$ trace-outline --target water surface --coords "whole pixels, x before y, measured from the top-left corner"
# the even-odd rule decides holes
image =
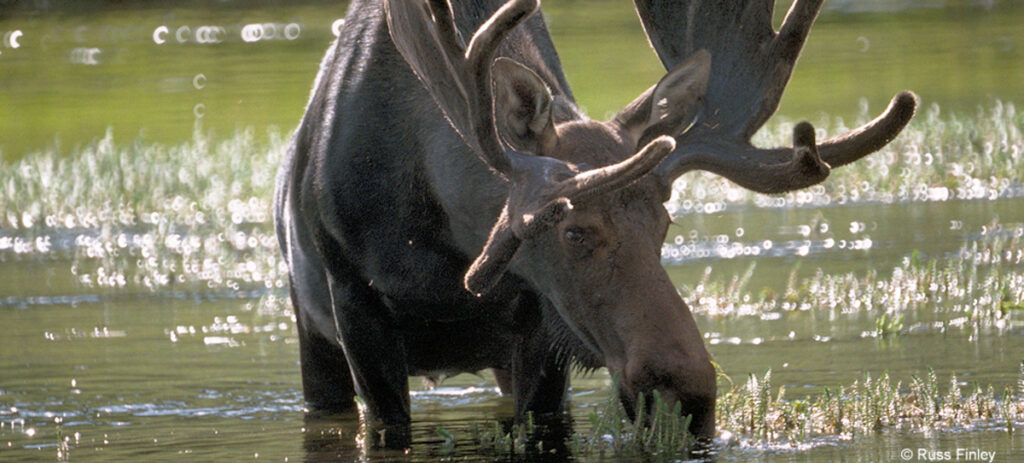
[[[512,416],[511,399],[501,397],[488,373],[457,376],[432,391],[411,377],[415,445],[408,456],[377,452],[361,447],[357,415],[313,417],[304,412],[298,368],[298,346],[268,214],[274,155],[247,153],[234,178],[203,164],[195,172],[215,172],[206,180],[185,167],[170,174],[178,191],[164,191],[160,182],[130,193],[136,211],[100,200],[60,213],[57,200],[15,197],[26,192],[6,187],[0,243],[0,461],[76,460],[81,461],[335,461],[435,461],[440,458],[489,460],[500,457],[475,445],[472,434]],[[692,308],[714,358],[724,371],[721,392],[769,370],[788,400],[809,397],[885,372],[904,384],[933,370],[943,385],[955,374],[966,389],[975,383],[998,390],[1017,387],[1024,350],[1024,315],[990,286],[999,281],[1012,298],[1024,284],[1024,205],[1020,160],[1007,158],[1019,141],[1021,117],[1011,116],[1010,128],[974,144],[1006,142],[993,172],[970,180],[982,193],[958,200],[955,170],[905,195],[870,176],[859,200],[831,188],[817,196],[738,200],[689,176],[670,206],[675,223],[665,240],[664,264]],[[0,86],[0,149],[9,164],[55,144],[57,160],[101,137],[118,146],[193,143],[198,146],[230,138],[237,127],[252,128],[238,150],[261,146],[268,125],[290,130],[300,118],[320,57],[344,15],[344,3],[322,1],[264,9],[230,2],[215,7],[58,9],[44,12],[21,7],[0,16]],[[914,88],[937,121],[953,113],[987,116],[995,100],[1024,101],[1023,6],[1018,2],[840,2],[828,2],[781,105],[782,119],[851,120],[879,110],[896,90]],[[548,2],[544,7],[575,95],[595,118],[609,113],[655,82],[661,73],[627,2]],[[719,459],[742,461],[897,461],[903,449],[955,452],[958,448],[994,451],[998,462],[1024,459],[1024,421],[1011,434],[992,421],[931,432],[891,428],[872,435],[825,436],[796,446],[720,438]],[[611,383],[604,371],[574,377],[571,397],[577,432],[587,433],[587,416],[606,401]],[[916,289],[911,280],[933,260],[950,291]],[[852,287],[878,305],[828,299],[832,290]],[[881,315],[903,318],[893,334],[878,333]],[[459,439],[449,454],[437,429],[450,430]],[[630,461],[610,456],[580,458],[587,461]],[[96,218],[123,212],[132,220]],[[957,161],[962,169],[974,169],[973,160]],[[913,157],[908,143],[899,165]],[[18,49],[9,40],[19,30]]]

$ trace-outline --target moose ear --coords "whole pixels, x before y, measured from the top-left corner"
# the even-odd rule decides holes
[[[553,141],[555,134],[551,113],[552,95],[548,87],[534,71],[511,59],[500,57],[495,60],[492,69],[494,90],[496,125],[503,140],[514,149],[518,151],[540,154],[542,147]]]
[[[613,120],[637,142],[637,146],[642,146],[661,135],[678,136],[688,128],[700,110],[707,89],[711,66],[711,57],[708,51],[701,49],[696,52],[688,59],[671,70],[654,86],[645,92],[619,112]]]

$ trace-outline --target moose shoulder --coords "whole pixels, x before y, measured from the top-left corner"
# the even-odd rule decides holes
[[[570,366],[605,367],[622,378],[621,401],[632,414],[638,397],[656,392],[693,416],[691,431],[704,438],[714,435],[715,372],[694,319],[660,264],[660,250],[670,218],[663,206],[675,178],[693,169],[710,170],[752,190],[778,193],[822,182],[832,167],[854,161],[889,142],[912,117],[917,100],[910,92],[900,93],[882,116],[854,132],[817,144],[810,124],[797,124],[792,148],[759,149],[748,140],[775,110],[821,0],[796,0],[779,31],[771,29],[772,1],[635,1],[646,32],[669,72],[608,122],[591,121],[576,107],[536,1],[353,0],[341,36],[325,56],[309,104],[279,175],[275,208],[277,233],[290,270],[291,295],[297,318],[304,394],[311,407],[333,410],[349,409],[358,393],[372,417],[387,427],[387,446],[407,446],[410,424],[408,375],[440,376],[492,368],[503,392],[513,395],[517,416],[564,411]]]

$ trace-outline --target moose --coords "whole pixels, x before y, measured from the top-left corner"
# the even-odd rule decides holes
[[[635,0],[635,6],[650,42],[668,73],[608,121],[590,120],[576,104],[536,0],[352,0],[343,31],[323,59],[306,110],[278,175],[274,224],[290,274],[290,294],[296,316],[304,397],[313,410],[350,410],[358,394],[371,421],[386,430],[384,446],[409,445],[410,408],[408,376],[439,378],[491,368],[502,393],[513,395],[515,414],[559,415],[566,407],[570,370],[604,368],[621,379],[620,400],[629,414],[637,412],[638,397],[658,394],[692,416],[691,433],[707,439],[715,434],[716,372],[692,314],[661,265],[660,252],[671,219],[664,206],[676,178],[694,169],[709,171],[756,192],[780,193],[820,183],[835,168],[874,152],[893,139],[912,118],[918,101],[913,92],[898,93],[882,115],[856,130],[818,143],[811,123],[795,124],[792,147],[757,148],[749,140],[775,111],[822,0],[795,0],[778,31],[771,25],[775,0]]]

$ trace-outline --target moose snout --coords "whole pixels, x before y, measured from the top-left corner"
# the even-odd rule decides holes
[[[713,438],[715,419],[716,373],[708,357],[670,359],[671,355],[653,355],[645,358],[630,359],[627,363],[621,379],[620,392],[622,402],[631,419],[635,419],[639,397],[643,395],[644,416],[650,417],[656,391],[658,396],[670,411],[678,402],[683,415],[691,415],[690,432],[699,438]]]

